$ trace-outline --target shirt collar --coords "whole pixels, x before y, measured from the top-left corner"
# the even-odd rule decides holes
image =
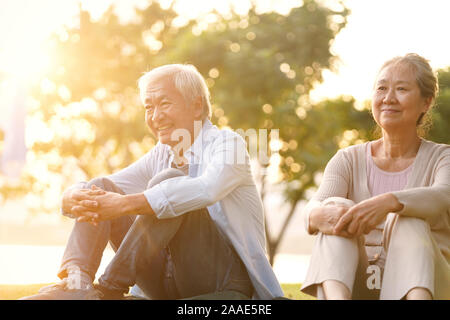
[[[184,155],[189,164],[195,163],[199,163],[202,157],[202,153],[206,145],[213,139],[213,135],[209,133],[211,133],[211,129],[215,128],[215,127],[208,118],[203,121],[202,128],[191,146],[186,151]],[[170,157],[169,162],[171,165],[174,159],[175,154],[171,148],[169,148]]]

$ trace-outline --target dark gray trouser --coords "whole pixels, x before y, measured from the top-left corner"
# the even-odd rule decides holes
[[[61,278],[65,276],[67,267],[74,264],[88,273],[93,279],[99,266],[103,251],[109,241],[116,252],[115,256],[99,280],[99,284],[107,288],[127,292],[130,286],[137,284],[150,299],[177,299],[230,290],[240,292],[248,297],[252,297],[253,289],[245,267],[233,248],[225,240],[210,217],[206,209],[201,209],[170,219],[159,219],[154,216],[144,215],[136,217],[126,216],[113,220],[100,222],[97,228],[87,223],[76,222],[65,251],[59,274]],[[183,175],[181,171],[173,169],[167,169],[154,177],[149,184],[149,188],[163,180]],[[121,190],[106,178],[98,178],[89,182],[88,187],[94,184],[105,190],[124,194]]]

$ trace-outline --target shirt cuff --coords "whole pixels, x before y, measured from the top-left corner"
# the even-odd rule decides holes
[[[176,217],[176,213],[174,211],[162,189],[161,185],[158,184],[149,189],[144,191],[144,195],[147,201],[155,213],[156,217],[160,219],[171,218]]]
[[[411,195],[407,192],[403,192],[406,190],[401,190],[399,191],[389,192],[397,198],[398,202],[402,204],[403,206],[403,207],[400,211],[394,212],[397,214],[401,215],[405,215],[405,211],[407,210],[408,204],[408,197]],[[412,195],[415,196],[417,195]]]

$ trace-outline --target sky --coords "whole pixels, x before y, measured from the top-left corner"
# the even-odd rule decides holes
[[[340,94],[350,94],[359,100],[370,98],[373,82],[379,67],[387,60],[392,57],[412,52],[417,53],[428,59],[433,68],[442,68],[450,65],[450,44],[447,33],[450,32],[450,24],[448,18],[450,10],[450,1],[432,0],[348,0],[344,3],[353,11],[348,18],[348,24],[337,36],[332,49],[342,60],[338,73],[324,72],[324,83],[311,94],[318,98],[325,96],[336,96]]]

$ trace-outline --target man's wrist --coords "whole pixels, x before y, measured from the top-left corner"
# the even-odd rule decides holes
[[[122,215],[135,215],[154,214],[154,211],[152,209],[143,193],[136,194],[131,194],[123,196],[122,205]]]
[[[133,215],[136,210],[135,206],[133,202],[133,195],[124,195],[121,199],[121,206],[120,204],[121,210],[121,216],[126,215]]]

